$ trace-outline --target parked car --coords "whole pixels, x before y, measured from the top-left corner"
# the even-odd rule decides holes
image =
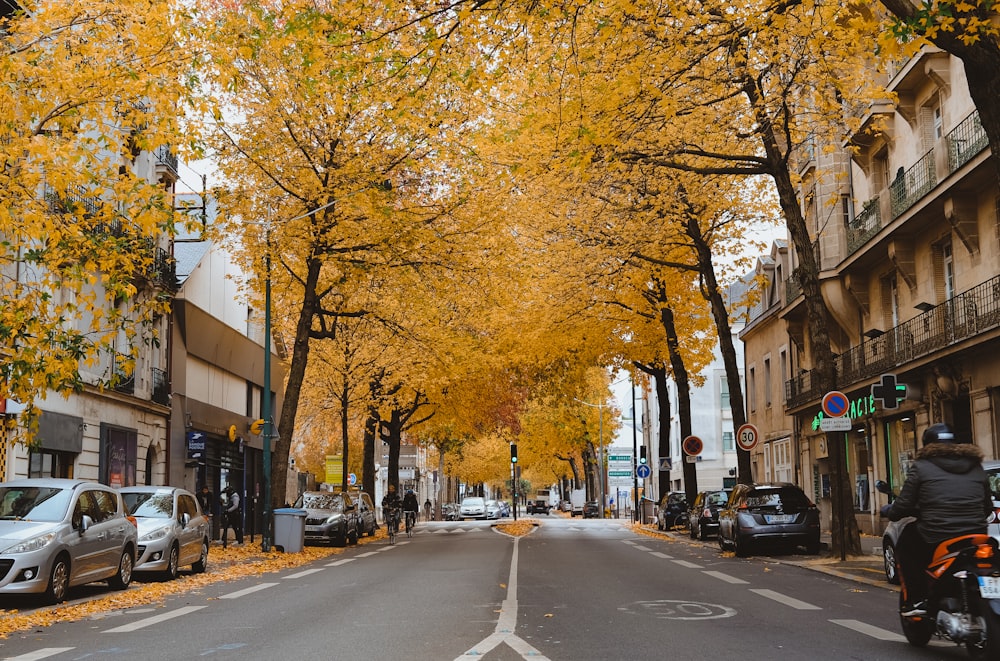
[[[541,500],[536,500],[532,501],[528,501],[526,509],[527,514],[549,514],[550,508],[548,504]]]
[[[462,520],[471,518],[474,519],[485,519],[487,515],[485,499],[481,497],[467,497],[462,500],[459,511],[459,518]]]
[[[69,587],[105,580],[114,589],[125,589],[132,582],[137,546],[137,527],[135,519],[128,515],[121,494],[107,486],[77,479],[30,478],[0,483],[0,594],[22,594],[43,593],[46,602],[57,603],[65,600]]]
[[[600,518],[600,506],[598,501],[588,501],[584,503],[583,512],[583,518]]]
[[[803,545],[808,553],[815,554],[820,551],[820,534],[819,511],[799,487],[791,483],[739,484],[734,487],[726,504],[719,512],[718,542],[722,549],[732,548],[739,557],[748,555],[753,547],[772,546],[791,550]]]
[[[565,499],[560,501],[559,506],[559,510],[563,512],[571,512],[572,508],[572,505],[570,501]]]
[[[505,500],[501,500],[499,501],[501,512],[501,517],[511,517],[511,506],[509,502]]]
[[[907,517],[895,522],[889,522],[883,534],[882,543],[884,571],[886,579],[890,584],[899,584],[899,578],[896,566],[896,552],[899,536],[906,524],[914,521],[914,517]],[[983,461],[984,468],[988,475],[991,489],[994,507],[1000,510],[1000,461]],[[1000,520],[988,524],[988,534],[1000,543]]]
[[[661,497],[657,507],[657,526],[658,530],[663,531],[669,530],[679,525],[686,523],[688,510],[685,491],[671,491]]]
[[[486,518],[493,520],[500,519],[502,515],[502,507],[499,501],[495,500],[486,500]]]
[[[367,535],[372,536],[378,528],[376,509],[370,496],[367,492],[355,490],[347,492],[357,509],[358,523],[358,537]]]
[[[206,571],[211,533],[209,520],[203,513],[194,494],[186,489],[163,486],[132,486],[119,489],[128,513],[136,518],[138,529],[138,544],[135,572],[156,572],[168,579],[176,578],[180,567],[191,565],[192,572],[199,573]]]
[[[345,546],[349,543],[356,543],[360,535],[358,509],[350,495],[338,492],[316,491],[307,491],[302,493],[296,501],[294,507],[305,510],[305,542],[333,544]]]
[[[442,519],[448,521],[454,521],[459,519],[459,505],[456,503],[447,503],[442,506]]]
[[[688,522],[691,538],[705,540],[708,536],[718,534],[718,513],[728,500],[731,489],[701,491],[697,494],[688,512]]]

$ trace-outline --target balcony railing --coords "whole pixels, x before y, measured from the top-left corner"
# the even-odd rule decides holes
[[[129,370],[130,355],[115,352],[113,359],[113,364],[111,385],[112,389],[118,392],[129,394],[134,394],[135,388],[135,384],[134,371]]]
[[[882,228],[881,209],[877,198],[866,202],[863,209],[847,227],[847,245],[848,253],[851,254],[863,245]]]
[[[164,145],[156,148],[154,154],[157,164],[165,167],[176,177],[178,174],[178,158],[173,153],[169,146]]]
[[[896,218],[910,208],[933,188],[937,182],[935,167],[934,149],[930,149],[927,153],[905,172],[900,172],[890,185],[890,199],[893,218]]]
[[[962,166],[987,147],[989,143],[988,138],[981,124],[978,112],[973,112],[946,136],[949,152],[949,171],[953,172]]]
[[[1000,326],[1000,275],[988,280],[871,339],[867,340],[836,357],[837,387],[847,390],[852,384],[877,376],[911,361]],[[814,381],[814,370],[802,373],[785,384],[788,407],[795,407],[817,399],[822,395]]]
[[[166,406],[170,405],[169,385],[166,371],[158,368],[152,368],[152,394],[151,399],[155,402]]]

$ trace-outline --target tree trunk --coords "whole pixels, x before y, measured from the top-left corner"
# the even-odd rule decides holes
[[[340,396],[341,410],[343,467],[341,487],[343,491],[347,491],[349,487],[349,482],[348,478],[349,470],[349,436],[348,432],[349,414],[349,384],[345,374],[342,390]]]
[[[378,402],[381,396],[381,376],[374,376],[370,382],[370,396],[367,415],[364,428],[364,451],[362,477],[363,488],[371,497],[375,499],[376,471],[376,449],[379,438],[380,415],[378,406]]]
[[[671,406],[669,391],[667,385],[667,372],[665,367],[661,365],[636,365],[639,369],[653,378],[654,388],[658,405],[657,433],[658,443],[654,456],[657,463],[658,475],[658,483],[661,494],[669,492],[671,485],[671,469],[659,470],[662,465],[660,459],[670,459],[670,428]]]
[[[272,459],[271,482],[271,510],[282,506],[286,499],[288,461],[300,396],[308,362],[310,333],[312,322],[319,308],[319,298],[316,290],[321,267],[320,261],[311,258],[308,262],[303,294],[303,299],[298,318],[292,352],[292,357],[282,403],[282,411],[278,427],[278,435]],[[263,386],[270,389],[270,383]]]
[[[796,189],[785,158],[780,147],[770,118],[761,107],[761,97],[754,81],[748,81],[744,91],[752,107],[756,109],[760,135],[768,162],[769,171],[775,184],[780,206],[794,245],[799,264],[794,273],[801,287],[804,297],[814,373],[818,375],[820,388],[824,392],[835,390],[837,385],[835,366],[830,340],[826,307],[819,286],[819,271],[805,219],[802,214]],[[828,444],[831,467],[831,490],[833,551],[843,558],[848,554],[861,554],[860,533],[853,511],[853,492],[848,477],[846,458],[842,441]]]
[[[661,321],[667,337],[667,345],[673,378],[677,386],[678,392],[678,408],[680,423],[680,437],[685,439],[692,434],[692,426],[689,377],[679,347],[679,340],[676,330],[673,310],[667,306],[663,306],[661,310]],[[682,451],[683,471],[687,502],[692,503],[697,495],[698,489],[696,465],[688,460]]]
[[[746,423],[745,407],[742,391],[742,380],[725,301],[722,295],[715,272],[711,248],[703,235],[696,215],[688,213],[686,232],[693,242],[697,255],[699,272],[703,280],[702,285],[702,293],[710,303],[719,341],[726,374],[734,432]],[[737,447],[738,473],[738,482],[745,484],[753,484],[750,452]]]

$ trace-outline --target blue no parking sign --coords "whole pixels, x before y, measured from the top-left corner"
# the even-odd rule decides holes
[[[651,474],[651,470],[649,466],[645,464],[640,464],[636,469],[636,474],[638,478],[643,479],[647,479]]]

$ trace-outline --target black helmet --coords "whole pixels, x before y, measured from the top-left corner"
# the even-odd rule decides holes
[[[924,446],[934,443],[955,443],[955,437],[951,428],[946,423],[937,423],[927,428],[923,433],[922,440]]]

